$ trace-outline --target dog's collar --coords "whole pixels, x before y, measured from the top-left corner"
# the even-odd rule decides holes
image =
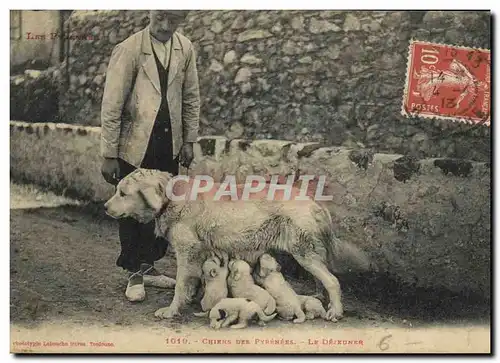
[[[164,213],[166,210],[168,206],[168,203],[164,203],[161,208],[156,215],[155,218],[157,218],[164,214]]]
[[[169,203],[167,202],[168,203],[164,203],[161,208],[155,216],[155,219],[159,219],[166,211],[168,207]],[[185,203],[181,208],[179,212],[180,215],[183,211],[185,207]]]

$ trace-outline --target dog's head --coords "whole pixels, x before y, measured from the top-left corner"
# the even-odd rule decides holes
[[[214,329],[220,329],[223,323],[227,316],[227,314],[225,310],[216,308],[215,307],[210,310],[209,316],[210,322],[210,327]]]
[[[147,223],[151,221],[156,217],[168,200],[166,192],[166,187],[172,176],[168,173],[157,170],[137,169],[121,180],[117,186],[115,194],[106,202],[104,206],[107,214],[116,219],[130,217],[142,223]]]
[[[227,272],[228,270],[223,261],[216,256],[212,255],[203,263],[202,267],[202,271],[203,279],[208,280],[212,280],[220,276],[227,276]]]
[[[258,262],[258,276],[263,278],[264,277],[268,276],[270,273],[275,272],[279,272],[281,271],[281,267],[279,263],[269,254],[265,253],[266,254],[261,255]]]
[[[234,281],[238,281],[244,276],[251,276],[251,268],[249,264],[245,261],[243,260],[231,260],[228,265],[229,273],[229,277]]]

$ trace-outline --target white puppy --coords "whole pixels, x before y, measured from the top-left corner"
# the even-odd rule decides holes
[[[228,278],[228,257],[226,253],[219,257],[213,252],[212,255],[202,264],[202,281],[204,292],[200,304],[201,304],[202,312],[193,314],[196,316],[206,316],[210,310],[214,306],[222,299],[228,297],[227,276]]]
[[[259,265],[256,278],[256,282],[258,283],[266,289],[276,301],[276,309],[280,317],[285,320],[290,320],[296,317],[293,321],[295,323],[302,323],[307,319],[301,307],[301,303],[298,296],[289,284],[284,278],[280,271],[281,267],[271,255],[267,254],[263,254],[259,259]]]
[[[251,269],[249,265],[246,261],[237,259],[239,260],[231,260],[228,265],[229,270],[228,285],[232,297],[237,298],[245,298],[255,302],[263,309],[266,314],[272,314],[276,308],[276,303],[273,297],[263,288],[255,284],[251,274]]]
[[[248,299],[240,298],[224,298],[211,309],[209,314],[210,322],[210,327],[214,329],[218,329],[226,327],[235,322],[238,321],[237,325],[232,325],[231,328],[238,329],[247,327],[250,321],[256,316],[259,320],[259,325],[264,326],[266,322],[268,322],[275,318],[277,314],[275,313],[271,315],[266,315],[258,304]]]

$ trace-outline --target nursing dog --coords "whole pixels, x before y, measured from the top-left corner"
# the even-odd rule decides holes
[[[331,215],[325,207],[313,200],[268,200],[266,190],[251,196],[249,200],[223,201],[215,200],[210,192],[193,200],[169,197],[167,193],[173,175],[156,170],[138,169],[121,180],[117,186],[116,193],[105,204],[106,213],[114,218],[131,217],[143,223],[156,219],[156,235],[166,236],[175,252],[177,263],[176,283],[174,297],[170,305],[156,310],[155,316],[161,318],[171,318],[180,314],[181,310],[194,298],[202,273],[201,264],[215,251],[226,253],[232,256],[236,255],[251,264],[255,264],[259,255],[271,251],[283,251],[291,254],[301,266],[319,280],[328,293],[329,301],[326,320],[336,321],[342,317],[343,310],[339,280],[327,269],[328,264],[335,260],[335,252],[343,250],[342,242],[333,234]],[[183,191],[189,191],[192,184],[191,180],[182,182],[177,180],[170,195],[181,196]],[[291,194],[299,194],[296,189]]]

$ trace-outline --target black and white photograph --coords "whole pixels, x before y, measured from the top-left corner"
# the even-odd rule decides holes
[[[492,257],[492,11],[484,10],[174,9],[167,9],[10,10],[10,197],[9,254],[10,354],[52,353],[251,354],[491,354]]]

